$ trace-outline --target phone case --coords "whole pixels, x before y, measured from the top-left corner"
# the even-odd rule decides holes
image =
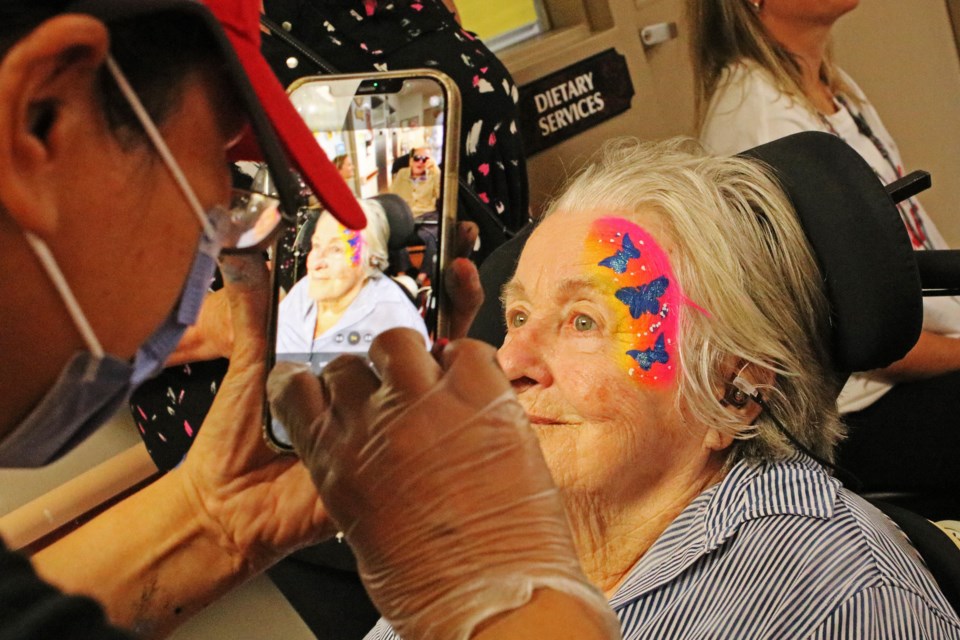
[[[390,100],[383,96],[381,105],[376,103],[376,96],[400,95],[397,91],[406,81],[421,80],[434,83],[443,97],[442,170],[440,174],[440,205],[438,210],[437,257],[438,268],[432,281],[433,295],[428,300],[427,317],[432,317],[431,338],[435,341],[449,336],[449,318],[440,292],[442,273],[453,257],[456,234],[456,217],[460,139],[460,96],[458,88],[448,76],[431,69],[355,74],[344,74],[304,77],[293,83],[287,90],[295,104],[303,103],[301,111],[310,124],[310,102],[320,99],[334,101],[354,100],[354,104],[335,114],[369,118],[359,129],[376,131],[377,135],[398,136],[403,127],[385,122],[378,129],[372,126],[370,113],[362,107],[366,104],[390,108]],[[284,234],[279,238],[273,250],[274,266],[272,273],[274,295],[269,326],[269,369],[280,359],[303,361],[302,357],[307,356],[312,369],[317,372],[338,353],[365,353],[377,331],[347,331],[333,335],[310,336],[310,352],[285,351],[303,346],[291,347],[291,330],[287,322],[280,322],[280,315],[290,318],[293,308],[301,312],[311,304],[302,289],[316,286],[319,290],[326,284],[292,285],[287,295],[295,295],[280,308],[280,295],[284,282],[284,262],[303,261],[308,252],[317,251],[319,255],[338,251],[332,238],[324,248],[306,244],[314,241],[314,233],[325,238],[332,237],[315,228],[329,222],[305,222],[308,208],[301,208],[297,215],[299,232],[293,235],[292,248],[284,246]],[[263,425],[266,442],[276,450],[289,453],[292,449],[282,425],[272,418],[269,408],[265,403]],[[366,175],[361,166],[354,169],[362,175],[353,179],[362,184],[374,175],[379,183],[386,164],[378,155],[375,174]],[[333,131],[339,131],[342,138],[356,134],[355,129],[337,126]],[[390,208],[389,197],[378,197],[385,210]],[[327,346],[321,351],[314,350],[315,340]],[[359,160],[360,154],[354,143],[352,156]],[[421,129],[427,133],[432,128],[424,122]],[[295,268],[292,283],[300,283]],[[350,252],[350,240],[341,246]],[[326,127],[317,125],[313,131],[323,131]],[[330,337],[340,342],[330,347]],[[380,316],[390,315],[389,311],[378,311]],[[390,174],[391,185],[397,174]],[[424,161],[414,156],[416,163]],[[367,144],[378,144],[375,139]]]

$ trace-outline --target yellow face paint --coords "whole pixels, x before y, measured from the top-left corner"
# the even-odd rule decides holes
[[[364,242],[363,236],[359,232],[343,227],[341,236],[344,243],[344,252],[350,263],[355,266],[360,264]]]
[[[621,321],[618,333],[623,337],[623,349],[617,353],[618,361],[631,377],[643,383],[657,385],[672,382],[677,372],[678,314],[683,297],[677,284],[667,255],[643,228],[623,218],[608,217],[598,219],[593,223],[585,241],[584,260],[593,276],[611,284],[613,295],[611,303]]]

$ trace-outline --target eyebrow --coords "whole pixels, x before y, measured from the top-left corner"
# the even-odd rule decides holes
[[[582,295],[586,293],[603,295],[612,292],[610,283],[602,278],[594,276],[583,276],[564,279],[559,286],[559,291],[556,297],[559,301],[564,302]],[[516,279],[512,279],[502,287],[500,299],[504,306],[508,300],[528,298],[525,286]]]

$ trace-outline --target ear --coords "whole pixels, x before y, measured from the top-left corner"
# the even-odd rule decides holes
[[[57,164],[68,162],[64,142],[69,136],[85,134],[95,129],[80,107],[88,114],[92,103],[99,107],[98,70],[107,55],[109,36],[105,25],[90,16],[70,14],[55,17],[43,23],[15,44],[0,61],[0,167],[0,208],[22,228],[43,236],[49,235],[57,226]]]
[[[722,432],[716,429],[708,428],[704,440],[704,446],[712,451],[721,452],[730,447],[733,441],[733,436]]]
[[[745,425],[753,424],[759,416],[763,409],[759,403],[753,400],[750,396],[749,390],[757,386],[761,388],[759,392],[762,397],[762,388],[771,386],[775,381],[775,373],[769,369],[740,359],[733,359],[723,366],[724,388],[718,392],[718,399],[728,412],[732,414]]]

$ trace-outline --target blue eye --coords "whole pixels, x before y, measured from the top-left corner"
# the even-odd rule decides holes
[[[591,317],[584,314],[578,314],[574,319],[573,324],[576,331],[583,332],[592,330],[596,327],[596,323]]]

